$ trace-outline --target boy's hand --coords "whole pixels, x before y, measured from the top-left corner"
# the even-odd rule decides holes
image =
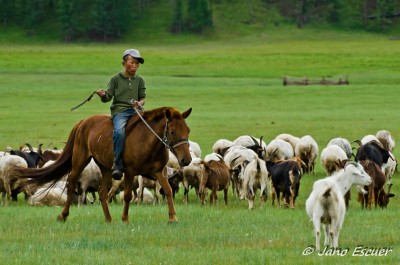
[[[101,89],[100,89],[96,91],[96,95],[97,93],[100,97],[104,97],[106,93],[105,90]]]

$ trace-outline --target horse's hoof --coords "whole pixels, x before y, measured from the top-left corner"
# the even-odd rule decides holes
[[[57,218],[57,221],[60,222],[66,222],[66,217],[65,219],[63,215],[59,215]]]

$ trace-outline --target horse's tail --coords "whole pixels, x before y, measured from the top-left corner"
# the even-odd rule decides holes
[[[34,190],[39,187],[47,183],[51,183],[50,186],[54,185],[58,181],[63,178],[66,174],[70,172],[72,167],[72,158],[74,142],[76,135],[77,130],[80,125],[84,120],[77,122],[71,131],[69,137],[67,141],[64,149],[59,158],[52,164],[46,167],[40,168],[17,168],[13,171],[20,181],[21,185],[29,190],[33,189]]]

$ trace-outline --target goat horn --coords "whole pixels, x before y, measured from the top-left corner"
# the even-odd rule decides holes
[[[361,140],[357,140],[359,139],[355,140],[351,143],[357,143],[360,147],[362,144]]]
[[[33,152],[33,148],[29,143],[25,143],[26,147],[27,146],[31,152]]]
[[[250,136],[252,140],[253,140],[255,144],[259,146],[259,144],[256,139],[252,136]]]

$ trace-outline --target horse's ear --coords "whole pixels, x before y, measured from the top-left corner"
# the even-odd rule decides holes
[[[192,110],[192,108],[189,108],[189,109],[182,113],[182,117],[185,119],[189,116]]]
[[[169,108],[167,108],[165,112],[165,116],[167,120],[171,120],[171,116],[172,116],[171,112]]]

